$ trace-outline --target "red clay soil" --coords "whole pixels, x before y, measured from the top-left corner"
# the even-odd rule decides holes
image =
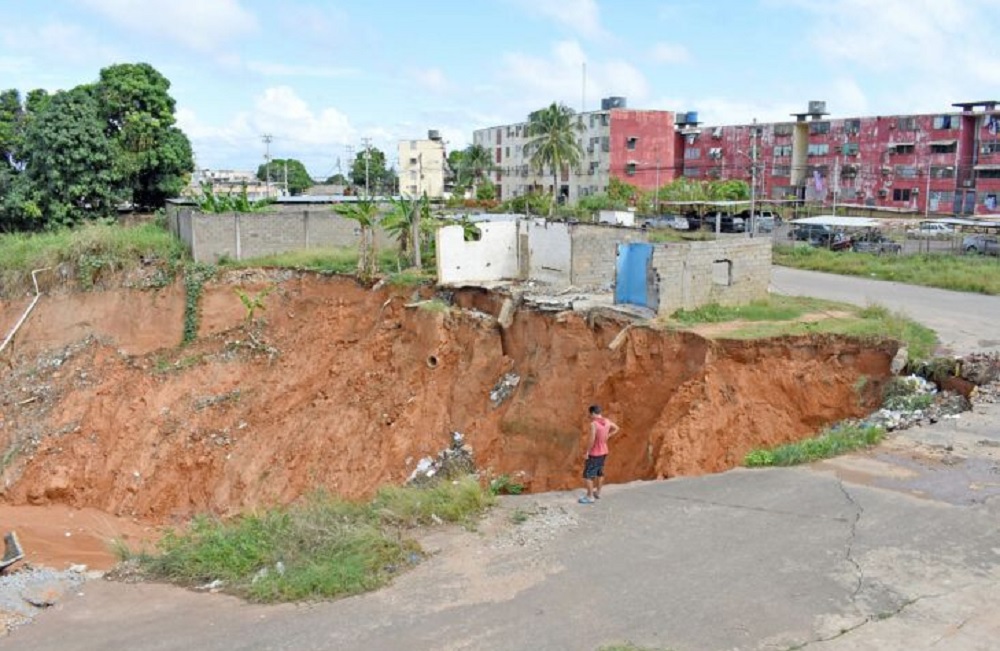
[[[873,397],[895,351],[894,343],[874,348],[846,338],[808,337],[758,341],[714,341],[692,334],[631,327],[620,346],[608,347],[628,323],[610,316],[520,311],[503,336],[496,320],[498,298],[479,292],[458,293],[456,304],[471,308],[443,312],[413,306],[414,289],[365,288],[349,279],[283,272],[243,272],[209,283],[202,298],[199,341],[181,348],[185,296],[180,285],[157,291],[125,290],[44,297],[18,337],[14,351],[0,368],[0,449],[5,450],[0,499],[7,505],[84,507],[142,523],[178,523],[201,511],[229,515],[256,506],[287,502],[321,487],[350,498],[367,497],[386,482],[405,482],[421,457],[434,456],[449,443],[451,431],[463,432],[483,470],[520,476],[533,492],[577,487],[582,464],[587,405],[597,401],[622,428],[606,467],[611,483],[715,472],[736,466],[750,449],[802,439],[829,422],[865,413],[872,405],[856,389],[863,384]],[[253,294],[274,284],[255,339],[243,325],[246,312],[235,289]],[[507,371],[522,378],[512,397],[495,408],[490,391]],[[0,329],[5,333],[24,307],[21,301],[0,304]]]

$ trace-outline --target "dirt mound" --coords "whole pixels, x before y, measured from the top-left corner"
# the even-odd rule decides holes
[[[20,335],[11,370],[0,379],[0,444],[5,451],[3,499],[9,504],[63,504],[158,522],[179,520],[204,511],[226,514],[263,504],[282,503],[321,487],[352,498],[370,495],[380,484],[406,481],[422,457],[434,457],[460,431],[483,467],[493,474],[518,474],[533,491],[570,488],[579,484],[588,403],[598,402],[623,427],[606,468],[611,482],[713,472],[735,466],[751,448],[799,439],[827,423],[866,412],[888,372],[894,345],[871,349],[848,339],[810,337],[756,342],[709,340],[696,335],[639,328],[611,316],[519,311],[506,332],[498,327],[499,298],[483,292],[457,292],[453,310],[422,302],[412,289],[367,289],[348,279],[302,274],[253,273],[229,276],[206,286],[201,305],[200,340],[179,349],[184,309],[183,290],[107,292],[44,299]],[[241,324],[246,315],[235,288],[251,293],[276,285],[264,301],[266,323],[253,338]],[[16,306],[0,307],[0,323],[16,320]]]

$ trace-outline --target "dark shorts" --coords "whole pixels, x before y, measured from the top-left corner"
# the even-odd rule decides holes
[[[604,476],[604,466],[607,455],[602,455],[600,456],[588,456],[586,460],[583,475],[583,479],[591,479]]]

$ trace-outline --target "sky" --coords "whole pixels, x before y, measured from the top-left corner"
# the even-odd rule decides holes
[[[699,111],[701,121],[714,125],[783,120],[813,100],[825,100],[832,117],[950,111],[952,102],[1000,99],[1000,0],[371,0],[367,2],[332,0],[0,0],[0,88],[58,90],[97,80],[101,68],[116,63],[148,62],[170,80],[179,125],[193,142],[197,168],[254,170],[266,157],[300,159],[316,179],[349,169],[349,158],[369,139],[395,162],[397,140],[426,137],[428,129],[439,129],[451,151],[471,143],[473,129],[524,121],[528,113],[556,101],[577,109],[598,110],[602,96],[625,96],[630,108]],[[273,136],[268,149],[263,142],[264,133]]]

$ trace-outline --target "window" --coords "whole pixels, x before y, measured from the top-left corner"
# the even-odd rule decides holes
[[[859,152],[859,143],[846,143],[841,146],[841,150],[844,155],[851,156],[857,155]]]
[[[499,128],[496,131],[496,145],[500,145],[502,141],[502,132]]]
[[[933,129],[950,129],[958,127],[958,120],[953,120],[953,116],[949,115],[944,115],[940,116],[933,117]]]
[[[722,156],[722,149],[720,148],[714,147],[709,149],[709,157],[713,159],[720,159]]]
[[[915,149],[913,143],[902,143],[900,144],[890,145],[890,153],[898,155],[913,154]]]
[[[841,177],[846,178],[853,178],[857,176],[859,169],[857,165],[851,164],[846,164],[841,169]]]
[[[627,176],[634,176],[636,173],[636,163],[632,162],[627,164],[625,169]]]
[[[952,142],[950,143],[931,143],[930,149],[932,154],[936,154],[955,153],[957,150],[957,142]]]
[[[897,188],[893,190],[893,201],[910,201],[911,195],[911,189],[907,188]]]
[[[787,123],[775,124],[773,132],[775,136],[791,136],[794,128],[793,124]]]
[[[910,165],[896,165],[894,169],[895,175],[900,178],[909,179],[917,178],[917,167]]]
[[[411,151],[412,150],[417,148],[417,144],[416,141],[412,140],[409,143]]]
[[[506,148],[505,146],[505,151],[504,156],[508,158],[510,157],[510,148],[508,145]]]
[[[626,146],[628,150],[636,150],[637,137],[629,137],[626,141]]]
[[[983,169],[977,171],[977,179],[1000,179],[1000,169]]]
[[[816,144],[808,144],[807,155],[810,156],[814,156],[829,155],[829,144],[825,143],[820,143]]]
[[[600,164],[596,161],[591,161],[588,170],[588,175],[592,175],[596,174],[599,168]]]
[[[991,154],[1000,153],[1000,142],[996,141],[982,143],[980,150],[981,154]]]
[[[861,123],[860,119],[850,119],[844,121],[843,126],[843,130],[845,134],[856,134],[860,133],[860,129]]]
[[[772,165],[772,176],[777,177],[790,177],[791,173],[791,165]]]
[[[690,178],[695,178],[700,176],[700,168],[696,166],[690,165],[684,167],[683,174],[684,176]]]
[[[498,146],[495,151],[495,162],[499,164],[502,160],[502,149]]]
[[[418,161],[419,160],[415,157],[411,157],[409,160],[409,164],[412,165],[416,165]]]
[[[603,152],[610,152],[610,140],[608,136],[603,136],[601,139],[601,147]]]
[[[930,170],[932,178],[940,179],[945,178],[955,178],[955,168],[952,166],[931,166]]]
[[[774,148],[774,158],[788,157],[792,155],[792,145],[776,145]]]
[[[696,147],[694,148],[686,148],[684,152],[684,158],[688,160],[692,159],[696,159],[700,157],[700,149]]]
[[[809,131],[810,135],[824,134],[828,134],[830,131],[830,123],[827,121],[814,121],[809,123]]]
[[[907,131],[914,131],[917,129],[916,118],[912,117],[898,117],[896,123],[897,129]]]

